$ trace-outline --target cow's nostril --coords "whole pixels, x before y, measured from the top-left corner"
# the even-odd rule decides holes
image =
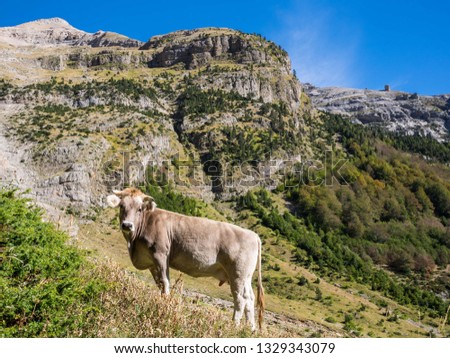
[[[121,226],[123,230],[128,230],[132,229],[133,224],[129,222],[123,222]]]

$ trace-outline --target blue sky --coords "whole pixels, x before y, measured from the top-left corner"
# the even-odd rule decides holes
[[[289,52],[294,67],[300,80],[322,86],[335,86],[378,89],[389,83],[393,89],[426,94],[437,94],[450,93],[450,27],[449,23],[450,1],[383,0],[373,1],[354,0],[340,1],[322,0],[250,1],[183,1],[173,0],[168,2],[160,1],[42,1],[38,2],[23,0],[19,2],[3,0],[0,12],[0,26],[9,26],[40,18],[62,17],[78,28],[92,33],[100,29],[113,31],[145,41],[151,36],[176,30],[210,26],[235,28],[250,33],[257,32],[278,43]]]

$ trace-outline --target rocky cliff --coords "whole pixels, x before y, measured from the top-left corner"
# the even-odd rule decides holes
[[[167,67],[182,62],[188,68],[195,68],[206,64],[212,60],[221,60],[223,61],[232,60],[238,63],[246,63],[256,65],[277,65],[288,74],[291,72],[291,64],[286,52],[274,43],[266,40],[258,35],[250,35],[237,31],[224,28],[207,28],[188,31],[178,31],[170,34],[159,36],[154,36],[139,49],[144,50],[153,49],[158,50],[150,63],[151,66],[160,67]]]
[[[20,182],[18,175],[26,169],[33,179],[21,182],[23,187],[31,187],[38,200],[70,212],[92,213],[103,202],[104,194],[113,186],[123,185],[124,153],[130,153],[131,161],[141,163],[129,173],[131,181],[142,178],[142,168],[183,157],[192,165],[191,170],[199,170],[203,179],[199,182],[186,184],[184,189],[207,197],[217,195],[226,197],[249,189],[241,184],[227,185],[226,180],[216,180],[209,166],[225,161],[237,164],[238,159],[257,161],[261,172],[267,171],[271,159],[294,158],[311,152],[305,121],[312,113],[299,81],[292,75],[289,57],[283,49],[262,37],[228,29],[212,28],[184,31],[153,37],[144,45],[121,35],[102,32],[90,34],[76,29],[60,18],[36,21],[14,27],[0,29],[0,122],[2,146],[15,149],[0,159],[6,162],[0,172],[4,180]],[[220,174],[226,177],[247,177],[236,167],[226,169],[220,167]],[[48,54],[47,47],[52,45],[52,53]]]
[[[414,134],[429,135],[440,141],[448,141],[450,126],[450,95],[426,96],[396,91],[382,91],[331,87],[320,88],[307,84],[303,87],[317,109],[336,114],[341,114],[367,125],[377,126],[410,135]]]

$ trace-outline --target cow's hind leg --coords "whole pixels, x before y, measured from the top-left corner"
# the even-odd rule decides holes
[[[252,287],[252,278],[251,276],[246,280],[244,288],[245,310],[245,316],[247,321],[250,325],[253,332],[255,329],[255,316],[254,311],[255,303],[255,298]]]
[[[244,293],[245,281],[241,278],[236,278],[230,280],[231,291],[233,296],[234,304],[234,308],[233,319],[237,326],[238,326],[243,315],[245,307],[246,301],[245,303]]]

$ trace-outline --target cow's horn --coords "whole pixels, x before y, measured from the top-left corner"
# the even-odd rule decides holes
[[[113,190],[113,193],[119,197],[121,198],[123,196],[123,192],[119,190]]]
[[[156,206],[157,206],[155,202],[154,198],[150,197],[152,196],[145,195],[143,199],[143,202],[147,204],[148,204],[149,207],[151,211],[155,210]]]

